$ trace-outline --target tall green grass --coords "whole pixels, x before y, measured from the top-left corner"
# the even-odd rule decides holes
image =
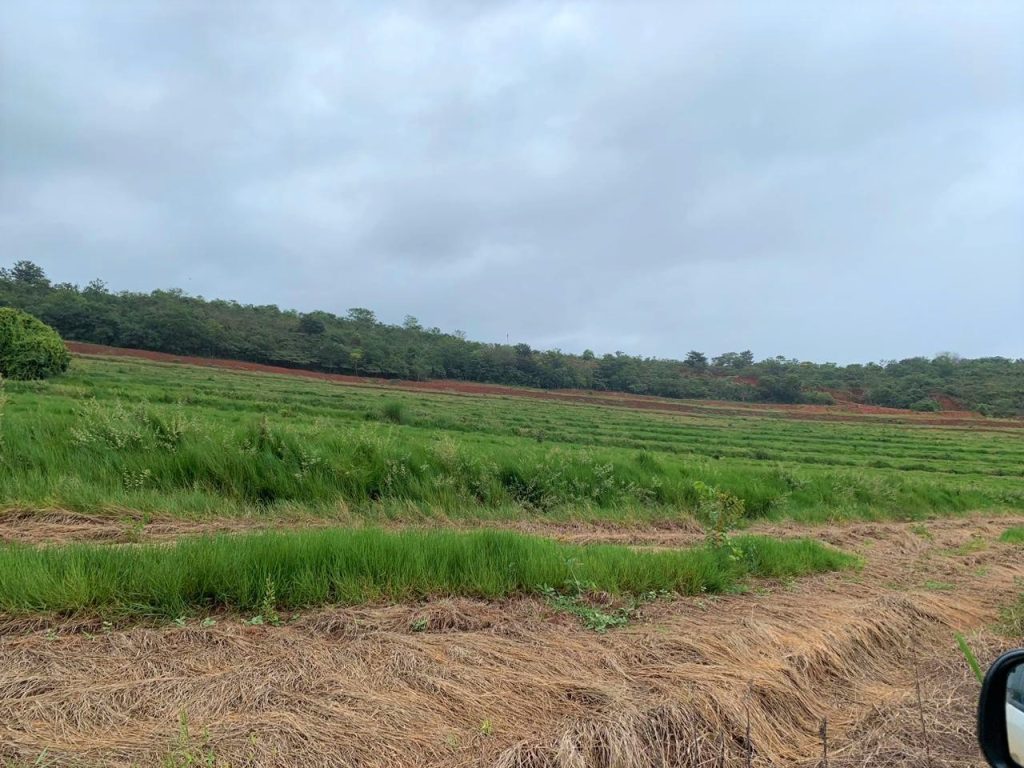
[[[723,592],[747,576],[785,578],[848,567],[856,563],[855,558],[810,540],[777,540],[761,537],[734,538],[732,547],[646,552],[618,546],[577,546],[501,531],[470,532],[323,529],[184,539],[170,545],[117,546],[78,544],[37,548],[17,545],[0,548],[0,613],[17,615],[35,612],[88,613],[165,617],[224,607],[241,611],[267,608],[295,609],[326,604],[413,600],[444,595],[496,598],[541,592],[544,587],[583,582],[613,594],[637,594],[661,589],[680,593]]]
[[[499,397],[480,398],[397,392],[288,378],[132,361],[77,359],[69,376],[41,383],[8,382],[9,402],[0,425],[0,506],[58,507],[87,512],[134,510],[194,516],[225,514],[275,514],[283,510],[383,519],[523,517],[660,520],[699,515],[704,485],[741,498],[747,516],[799,519],[917,517],[982,508],[1024,509],[1024,489],[1019,478],[1024,455],[1018,432],[951,430],[887,424],[794,422],[767,417],[667,414]]]
[[[1011,543],[1024,543],[1024,526],[1018,526],[1007,529],[1000,537],[1000,541]]]

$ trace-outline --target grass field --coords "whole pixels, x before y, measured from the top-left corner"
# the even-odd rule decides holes
[[[451,394],[128,359],[78,356],[67,376],[40,383],[5,383],[0,425],[0,765],[139,766],[403,765],[604,768],[609,765],[745,766],[748,736],[755,765],[815,765],[820,754],[822,718],[843,765],[971,765],[977,751],[969,727],[977,684],[955,646],[953,632],[963,632],[984,661],[1023,638],[1024,425],[978,418],[937,422],[895,414],[841,415],[707,403],[689,413],[651,400],[618,403],[570,402],[523,393]]]
[[[269,375],[247,374],[129,360],[77,358],[68,377],[46,383],[8,383],[3,429],[0,506],[120,513],[129,510],[196,517],[289,511],[372,520],[545,518],[663,521],[706,514],[709,489],[742,499],[744,517],[805,520],[905,518],[980,509],[1024,509],[1024,432],[1002,428],[955,428],[881,422],[825,422],[729,415],[683,415],[502,397],[475,397],[400,392]]]

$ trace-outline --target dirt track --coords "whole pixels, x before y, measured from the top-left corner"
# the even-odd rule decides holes
[[[907,410],[865,405],[851,402],[840,402],[833,406],[766,404],[746,404],[728,401],[681,401],[656,397],[578,390],[545,390],[450,380],[409,381],[355,376],[273,366],[235,360],[193,357],[67,341],[68,350],[78,355],[110,357],[129,357],[165,363],[284,375],[363,386],[385,387],[404,391],[429,392],[457,395],[482,395],[520,397],[626,408],[680,413],[731,416],[757,415],[784,418],[832,421],[869,420],[937,426],[965,426],[1006,429],[1024,429],[1024,420],[1002,419],[987,419],[967,411],[949,411],[938,414],[923,414]]]
[[[831,766],[921,766],[928,748],[934,766],[981,766],[973,743],[971,713],[976,686],[954,648],[953,631],[983,628],[1019,590],[1024,568],[1020,550],[994,540],[1018,518],[928,521],[927,530],[901,523],[862,523],[819,529],[780,526],[775,533],[808,532],[865,556],[863,572],[831,574],[734,596],[653,603],[635,625],[603,635],[592,634],[532,598],[492,604],[461,600],[406,606],[325,610],[304,615],[285,627],[254,627],[224,616],[213,627],[130,628],[105,632],[101,626],[54,622],[33,627],[8,622],[0,639],[0,758],[30,762],[45,749],[50,764],[152,765],[175,748],[180,714],[187,712],[197,750],[208,728],[210,748],[229,765],[500,766],[703,766],[744,764],[743,736],[749,714],[755,765],[818,765],[820,719],[827,716]],[[664,546],[694,535],[689,531],[644,533],[571,529],[562,535],[591,540],[632,536],[631,544]],[[914,665],[920,667],[928,738],[922,738],[914,688]],[[972,636],[987,658],[1013,641],[983,633]],[[411,631],[420,618],[427,631]]]

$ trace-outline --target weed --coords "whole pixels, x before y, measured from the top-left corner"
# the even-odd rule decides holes
[[[745,517],[745,506],[743,500],[731,493],[720,491],[697,480],[692,486],[698,498],[698,515],[705,523],[707,529],[706,538],[708,545],[716,548],[727,547],[733,557],[737,559],[742,556],[742,551],[738,549],[730,534]]]
[[[958,633],[955,636],[959,648],[966,661],[974,674],[979,684],[983,682],[983,674],[979,663],[975,655],[962,634]]]
[[[911,527],[911,531],[916,535],[928,541],[934,541],[934,534],[923,524],[916,524]]]
[[[191,733],[187,713],[183,710],[179,716],[179,726],[176,741],[169,753],[165,756],[161,764],[162,768],[227,768],[227,764],[219,761],[209,744],[209,732],[204,732],[198,744]]]
[[[975,553],[985,549],[988,544],[984,538],[974,535],[968,541],[956,547],[949,549],[943,551],[943,554],[954,556],[962,556]]]

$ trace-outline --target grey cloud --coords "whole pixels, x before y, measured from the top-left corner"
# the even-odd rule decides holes
[[[668,356],[733,349],[843,361],[927,354],[950,348],[967,355],[1024,355],[1024,10],[1016,3],[935,4],[843,3],[298,3],[60,2],[0,8],[0,231],[11,257],[36,259],[58,279],[106,278],[114,288],[145,289],[175,285],[203,295],[338,311],[364,304],[392,322],[411,312],[430,325],[463,329],[473,338]]]

